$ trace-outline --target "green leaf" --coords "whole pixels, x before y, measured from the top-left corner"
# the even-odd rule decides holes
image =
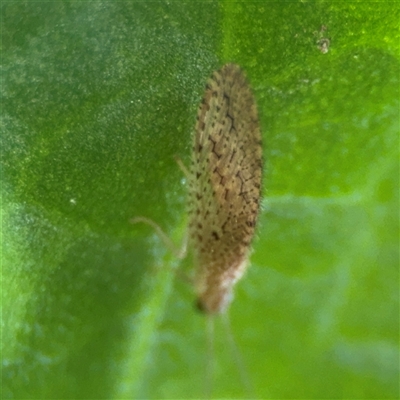
[[[399,257],[398,190],[399,74],[399,4],[386,2],[60,2],[2,2],[1,212],[2,225],[2,397],[23,399],[86,398],[200,398],[211,391],[214,398],[399,398]],[[208,74],[226,62],[237,62],[246,71],[257,98],[263,133],[265,166],[264,202],[248,275],[238,284],[230,314],[232,334],[243,361],[229,344],[229,337],[220,320],[215,320],[214,353],[207,351],[206,318],[194,312],[192,288],[174,272],[181,264],[190,269],[191,259],[179,263],[149,226],[128,223],[134,215],[154,219],[178,245],[185,234],[185,182],[173,156],[188,164],[196,111]],[[243,369],[250,377],[252,389],[240,377]],[[211,359],[215,361],[213,370],[206,371]]]

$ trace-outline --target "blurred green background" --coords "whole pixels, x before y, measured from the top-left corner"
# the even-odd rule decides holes
[[[147,225],[130,225],[129,218],[139,215],[155,219],[178,244],[185,233],[185,180],[173,157],[179,156],[188,164],[196,111],[208,75],[226,62],[236,62],[246,71],[257,98],[264,139],[265,174],[263,207],[248,274],[238,285],[230,313],[233,334],[254,387],[254,394],[245,389],[221,321],[216,321],[213,397],[282,399],[399,398],[399,196],[399,2],[216,2],[101,2],[1,2],[2,105],[1,110],[2,315],[2,398],[51,399],[200,398],[206,393],[207,348],[204,317],[194,312],[192,289],[171,271],[180,264]],[[322,53],[320,39],[329,39],[329,52]]]

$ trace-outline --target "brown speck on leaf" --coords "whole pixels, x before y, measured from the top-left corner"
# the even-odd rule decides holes
[[[321,53],[326,54],[329,50],[330,40],[327,38],[323,38],[318,41],[318,46]]]
[[[326,25],[321,25],[319,32],[315,31],[314,34],[317,38],[317,42],[318,48],[322,54],[324,54],[328,53],[330,45],[330,40],[327,36],[326,38],[326,33],[328,29]]]

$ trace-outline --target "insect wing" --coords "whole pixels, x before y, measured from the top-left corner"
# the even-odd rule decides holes
[[[209,80],[198,113],[194,141],[190,188],[189,213],[190,217],[189,232],[198,270],[198,292],[207,291],[207,286],[215,284],[218,291],[218,285],[233,284],[241,275],[245,266],[244,262],[247,258],[250,243],[253,236],[259,208],[262,170],[262,157],[261,136],[256,106],[253,95],[244,75],[236,64],[227,64],[221,70],[215,71]]]

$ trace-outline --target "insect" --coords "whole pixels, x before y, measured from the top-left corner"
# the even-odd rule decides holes
[[[257,108],[250,86],[239,66],[230,63],[215,71],[209,79],[198,111],[192,150],[192,159],[189,172],[179,159],[178,162],[188,179],[189,188],[188,211],[189,218],[188,233],[188,244],[194,256],[195,277],[193,281],[197,297],[197,309],[210,316],[224,313],[233,299],[233,289],[235,284],[242,276],[248,264],[251,242],[253,238],[261,201],[262,161],[262,143]],[[209,335],[209,363],[207,369],[208,393],[206,397],[210,399],[212,376],[212,343],[213,319],[208,317]],[[136,217],[131,222],[144,222],[153,227],[161,238],[172,250],[176,247],[155,222],[143,217]],[[225,318],[228,339],[240,366],[242,363],[229,328],[229,320]],[[242,380],[252,392],[250,381],[246,375],[246,371],[242,367],[240,371]],[[174,251],[181,259],[186,255],[186,242],[180,251]]]
[[[258,215],[261,196],[262,164],[262,148],[261,135],[256,104],[251,90],[241,69],[236,64],[227,64],[219,70],[215,71],[209,79],[198,112],[193,146],[189,185],[189,246],[193,249],[196,274],[194,281],[198,308],[207,314],[220,313],[226,310],[233,297],[233,287],[242,276],[247,266],[250,248]]]

